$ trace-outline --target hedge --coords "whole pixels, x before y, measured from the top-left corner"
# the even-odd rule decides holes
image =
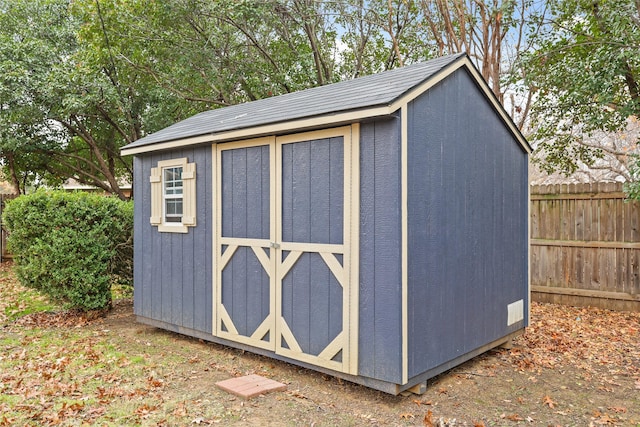
[[[74,192],[38,190],[32,194],[21,196],[7,203],[3,216],[9,235],[7,242],[9,251],[14,255],[17,277],[24,286],[36,289],[46,294],[53,300],[61,303],[67,308],[86,310],[105,309],[111,306],[111,283],[132,284],[133,224],[133,202],[124,202],[116,198],[86,193]]]

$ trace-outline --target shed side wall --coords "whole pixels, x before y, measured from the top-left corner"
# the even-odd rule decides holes
[[[401,293],[401,220],[400,141],[401,125],[399,117],[362,124],[360,134],[360,258],[359,271],[360,279],[359,336],[359,375],[397,383],[402,380],[401,337],[402,314]]]
[[[408,377],[415,376],[498,339],[524,326],[528,309],[527,214],[527,156],[465,70],[461,69],[409,104],[408,129],[408,354]],[[507,327],[507,304],[524,299],[524,320]]]
[[[207,146],[136,157],[134,161],[134,195],[135,199],[134,246],[134,313],[139,316],[207,333],[212,333],[212,238],[211,213],[212,201],[211,176],[212,162],[211,146]],[[151,202],[150,197],[151,192],[149,178],[151,168],[156,167],[158,161],[178,158],[187,157],[189,162],[196,162],[196,194],[197,226],[189,228],[189,233],[162,233],[149,223]]]

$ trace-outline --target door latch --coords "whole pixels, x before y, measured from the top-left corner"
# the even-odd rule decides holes
[[[270,242],[270,247],[276,249],[280,249],[280,244],[275,242]]]

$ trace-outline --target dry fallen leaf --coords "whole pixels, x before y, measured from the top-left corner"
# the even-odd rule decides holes
[[[177,416],[187,416],[188,411],[187,410],[185,402],[180,402],[177,406],[172,413],[172,415]]]
[[[542,400],[543,404],[544,404],[548,405],[551,409],[555,408],[556,402],[553,401],[550,396],[546,395],[545,395]]]
[[[423,422],[423,423],[425,427],[435,427],[433,420],[432,421],[433,414],[431,410],[428,410],[424,417]]]
[[[600,425],[607,424],[615,425],[616,424],[618,420],[615,418],[613,418],[606,413],[601,413],[600,411],[596,410],[595,410],[593,414],[593,415],[592,419],[596,420]]]

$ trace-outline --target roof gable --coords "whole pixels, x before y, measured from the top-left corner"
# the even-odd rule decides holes
[[[361,118],[392,114],[396,109],[393,105],[402,99],[415,97],[439,81],[453,69],[465,64],[474,69],[465,53],[439,58],[372,75],[259,100],[202,112],[159,131],[148,135],[122,148],[123,155],[152,151],[165,148],[232,139],[236,136],[258,136],[269,132],[279,124],[288,123],[287,130],[298,130],[319,123],[316,118],[325,116],[327,123],[354,120]],[[526,149],[528,145],[503,109],[502,116],[508,120]],[[494,96],[493,101],[501,108]]]

